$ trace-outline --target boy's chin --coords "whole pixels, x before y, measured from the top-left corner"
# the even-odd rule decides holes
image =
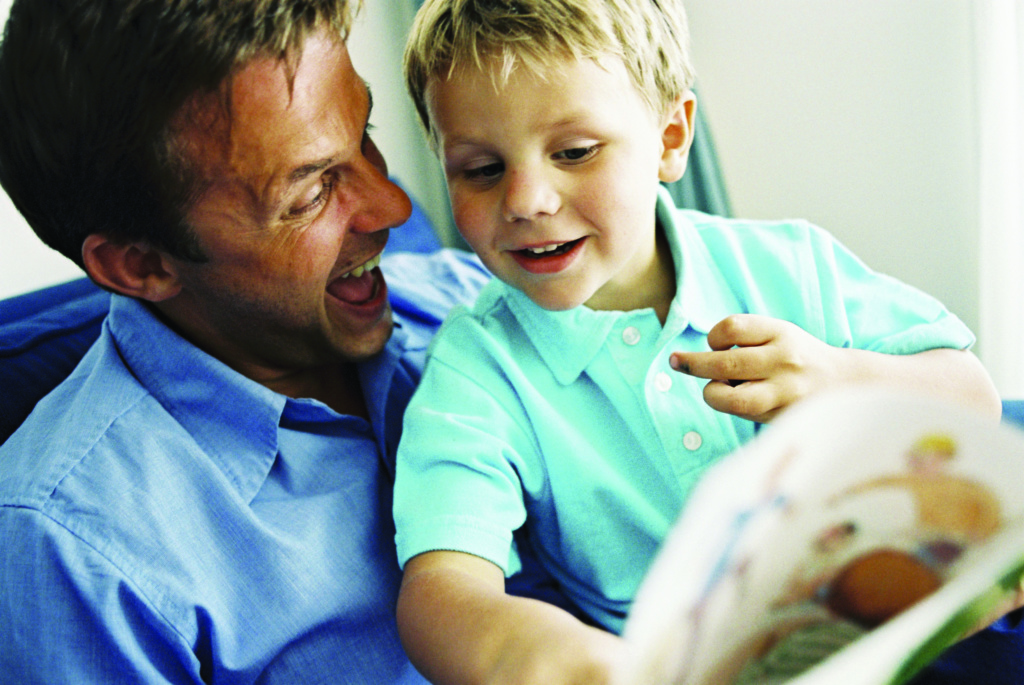
[[[566,297],[564,293],[553,295],[538,293],[525,292],[531,301],[539,307],[549,311],[566,311],[574,309],[587,303],[587,298],[581,296],[576,298]]]
[[[498,275],[499,278],[512,288],[521,292],[537,306],[543,309],[554,312],[571,310],[588,303],[595,293],[588,289],[581,289],[578,278],[568,277],[554,278],[542,283],[532,282],[523,282],[522,280],[508,279]]]

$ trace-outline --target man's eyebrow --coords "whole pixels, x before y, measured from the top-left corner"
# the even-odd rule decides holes
[[[302,165],[292,170],[288,176],[289,183],[293,184],[311,175],[320,173],[331,166],[335,161],[335,157],[328,157]],[[366,90],[368,103],[367,110],[366,119],[364,123],[364,132],[370,128],[369,120],[373,107],[373,99],[372,92],[368,83],[364,82],[364,86]]]
[[[334,162],[335,158],[330,157],[311,162],[298,167],[290,172],[288,176],[289,183],[293,184],[309,176],[317,174],[330,167]]]

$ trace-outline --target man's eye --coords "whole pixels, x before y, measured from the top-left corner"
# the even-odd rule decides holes
[[[465,168],[462,173],[467,180],[485,182],[497,179],[502,173],[504,169],[504,165],[499,162],[494,162],[478,166]]]
[[[571,148],[555,153],[554,158],[563,161],[571,163],[577,163],[588,160],[596,154],[599,148],[598,144],[590,146]]]
[[[334,186],[334,181],[333,177],[325,175],[321,180],[320,184],[314,195],[309,199],[304,201],[288,210],[286,214],[287,218],[298,218],[314,212],[318,209],[327,201]]]

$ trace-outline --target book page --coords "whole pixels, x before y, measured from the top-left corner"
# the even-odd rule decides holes
[[[1019,485],[1024,468],[1024,434],[959,406],[877,390],[849,391],[819,396],[790,409],[746,446],[712,468],[698,486],[641,587],[623,633],[634,655],[620,682],[706,685],[838,682],[884,683],[902,681],[976,623],[1019,580],[1024,562],[1024,493]]]

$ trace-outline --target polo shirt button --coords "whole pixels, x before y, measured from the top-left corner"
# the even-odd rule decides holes
[[[622,333],[623,342],[628,345],[633,346],[639,343],[641,339],[641,333],[635,326],[629,326],[624,329]]]
[[[671,388],[673,383],[671,377],[665,372],[659,372],[655,377],[654,382],[655,388],[662,392],[668,392]]]
[[[697,431],[690,431],[685,434],[683,438],[683,444],[686,449],[690,451],[694,451],[700,448],[702,444],[702,437]]]

